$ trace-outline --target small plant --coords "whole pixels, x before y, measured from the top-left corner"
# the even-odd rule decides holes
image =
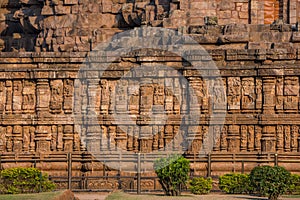
[[[164,190],[166,195],[171,196],[176,196],[181,195],[182,188],[186,185],[187,182],[189,177],[188,175],[190,170],[189,162],[190,161],[185,158],[182,156],[174,155],[166,158],[162,158],[158,159],[154,162],[154,167],[155,171]]]
[[[212,178],[208,178],[206,179],[202,177],[198,177],[200,178],[193,178],[190,182],[190,189],[193,194],[198,194],[202,195],[203,194],[207,194],[211,191],[212,187]]]
[[[292,179],[291,174],[291,173],[284,168],[282,167],[277,166],[273,167],[269,166],[258,166],[253,169],[250,174],[250,180],[251,184],[255,190],[256,191],[260,194],[264,196],[269,196],[267,197],[271,200],[277,200],[279,196],[280,195],[285,193],[291,186]]]
[[[19,168],[14,168],[6,169],[2,170],[0,174],[1,179],[0,180],[0,193],[5,194],[31,193],[33,193],[49,191],[53,190],[55,188],[55,184],[52,182],[48,180],[48,178],[47,174],[42,175],[41,171],[35,168],[27,168],[17,167]]]
[[[222,176],[219,177],[219,188],[223,191],[229,194],[238,194],[251,193],[252,189],[250,185],[250,182],[249,175],[245,174],[232,173],[230,174],[226,174]]]

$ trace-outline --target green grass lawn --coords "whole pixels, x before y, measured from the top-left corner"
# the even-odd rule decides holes
[[[59,191],[55,192],[47,192],[31,194],[16,194],[14,195],[10,194],[4,195],[0,195],[0,200],[51,200],[63,193],[63,191]]]

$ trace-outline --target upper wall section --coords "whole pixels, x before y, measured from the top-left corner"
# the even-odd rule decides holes
[[[300,16],[300,0],[294,0],[209,0],[97,0],[0,0],[0,51],[36,51],[34,52],[46,51],[62,52],[69,51],[89,51],[93,49],[93,45],[99,43],[120,31],[144,25],[177,29],[185,32],[189,27],[207,25],[248,24],[270,24],[274,23],[281,24],[296,24]]]

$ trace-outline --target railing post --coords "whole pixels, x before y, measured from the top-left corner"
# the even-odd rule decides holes
[[[137,155],[137,194],[141,194],[141,155],[139,152]]]
[[[245,168],[244,164],[244,161],[242,159],[242,166],[241,173],[244,174],[244,169],[245,171],[244,166]]]
[[[72,154],[70,153],[68,153],[68,189],[71,190],[72,178]]]
[[[211,155],[209,152],[208,157],[208,172],[207,177],[211,177]]]
[[[277,166],[278,166],[278,156],[277,152],[274,156],[274,165]]]

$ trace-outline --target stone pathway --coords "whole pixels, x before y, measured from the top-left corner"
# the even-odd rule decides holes
[[[79,198],[79,200],[105,200],[105,199],[108,195],[109,193],[92,192],[77,192],[75,193],[74,191],[75,197]]]

